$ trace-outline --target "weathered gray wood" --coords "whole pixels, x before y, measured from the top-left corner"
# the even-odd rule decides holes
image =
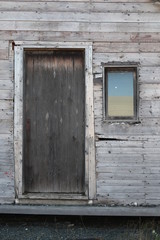
[[[97,1],[93,1],[92,6],[92,11],[99,12],[134,12],[159,12],[159,9],[156,4],[150,2],[146,2],[140,1],[141,2],[135,1],[133,2],[125,1],[125,4],[122,4],[122,1],[118,1],[114,3],[114,1]]]
[[[0,182],[1,202],[13,200],[13,179],[4,177],[4,172],[10,170],[13,174],[13,143],[12,139],[13,125],[13,98],[14,94],[13,73],[13,53],[11,41],[15,41],[17,45],[51,46],[51,48],[56,46],[52,44],[53,40],[58,42],[71,41],[70,48],[74,47],[81,41],[93,41],[93,59],[94,87],[93,89],[92,66],[92,49],[81,46],[87,53],[85,57],[89,63],[84,67],[92,71],[86,72],[86,102],[90,105],[86,105],[86,127],[85,156],[86,186],[89,182],[89,198],[93,199],[97,197],[98,201],[105,204],[132,205],[134,201],[140,204],[159,204],[159,180],[160,166],[159,162],[160,146],[160,106],[159,102],[160,92],[159,86],[160,46],[159,42],[160,36],[160,8],[158,2],[147,0],[136,1],[130,0],[91,0],[50,1],[42,0],[32,2],[27,0],[7,1],[2,0],[0,4],[0,28],[1,32],[0,49],[0,168]],[[133,123],[122,122],[120,123],[104,121],[103,115],[102,80],[102,68],[101,63],[107,63],[112,61],[127,62],[139,62],[138,92],[139,98],[139,118],[137,122]],[[15,99],[14,126],[16,186],[16,192],[20,198],[23,192],[22,169],[22,107],[22,72],[23,52],[21,48],[19,58],[17,53],[14,60],[16,65],[15,78]],[[32,202],[41,203],[35,200],[41,196],[27,196],[23,203],[29,203],[28,197]],[[94,148],[94,119],[95,121],[96,151],[96,162]],[[7,183],[12,189],[4,193]],[[95,179],[95,171],[97,175],[97,183]],[[46,195],[42,197],[45,202]],[[98,195],[96,195],[96,183]],[[88,52],[91,58],[88,59]],[[15,49],[20,48],[16,45]]]
[[[2,20],[0,21],[1,25],[1,30],[5,30],[12,31],[10,30],[25,31],[57,31],[55,32],[64,31],[70,32],[71,31],[95,32],[108,32],[106,33],[111,32],[124,33],[128,32],[129,33],[136,32],[136,37],[138,40],[139,36],[139,29],[141,29],[141,33],[145,33],[146,37],[146,41],[151,38],[150,35],[152,33],[159,33],[160,31],[160,23],[158,22],[154,23],[154,22],[150,23],[146,22],[128,22],[120,23],[122,22],[114,23],[116,22],[110,23],[106,23],[100,22],[96,23],[92,22],[91,23],[83,21],[82,22],[72,22],[71,18],[69,23],[69,19],[66,19],[67,22],[49,22],[49,25],[47,21],[41,21],[43,22],[36,20],[38,21],[30,21],[32,20],[24,21],[21,20],[17,21],[11,20],[13,21],[5,20],[7,21]],[[133,35],[133,39],[134,41],[134,37]],[[146,34],[147,31],[147,36]],[[83,20],[83,16],[82,19]]]
[[[118,180],[133,180],[137,179],[142,180],[144,181],[148,179],[148,181],[151,180],[158,180],[159,178],[159,177],[158,173],[134,173],[133,175],[133,172],[127,172],[124,176],[124,172],[122,176],[122,173],[116,174],[116,171],[112,172],[114,173],[110,172],[99,172],[98,175],[98,179],[109,180],[109,179]],[[150,165],[146,166],[146,167],[150,167],[148,166]],[[112,168],[115,169],[117,168]]]
[[[0,203],[13,203],[14,199],[14,183],[13,162],[13,135],[9,134],[0,134],[0,197]],[[2,114],[0,114],[1,116],[0,118],[2,119],[3,118]],[[4,200],[5,198],[5,202]]]
[[[116,193],[128,193],[126,194],[133,193],[143,193],[143,192],[151,195],[151,193],[155,194],[160,195],[159,184],[156,186],[153,185],[149,186],[150,185],[143,181],[141,182],[140,180],[137,184],[136,181],[133,185],[133,181],[128,181],[128,185],[127,183],[126,179],[124,182],[125,182],[123,186],[123,181],[119,181],[118,188],[116,184],[114,186],[114,181],[110,181],[110,185],[106,183],[107,184],[98,184],[97,191],[98,194],[105,194],[106,192],[106,196],[108,196],[113,193],[114,194],[116,195]]]
[[[147,118],[152,117],[150,118],[154,117],[158,117],[159,119],[160,115],[160,101],[158,100],[153,101],[145,100],[140,102],[142,103],[141,104],[139,114],[140,117],[149,117]]]
[[[139,207],[131,206],[133,207],[123,206],[114,206],[110,207],[104,206],[106,207],[98,206],[47,206],[40,206],[12,205],[0,205],[0,213],[3,214],[22,214],[43,215],[71,215],[92,216],[153,216],[160,216],[160,207]]]
[[[3,30],[2,32],[1,39],[4,40],[9,40],[12,38],[15,40],[23,41],[24,40],[37,41],[41,40],[42,41],[52,41],[54,38],[54,41],[61,41],[61,43],[64,39],[69,42],[73,41],[77,41],[77,39],[81,41],[92,41],[90,40],[101,42],[99,41],[106,42],[120,42],[122,43],[127,42],[131,42],[154,43],[159,42],[160,34],[159,32],[151,32],[153,33],[145,32],[130,32],[130,30],[127,30],[127,32],[104,32],[109,30],[107,29],[102,32],[99,32],[99,30],[92,32],[86,32],[83,28],[78,31],[72,32],[67,31],[70,27],[66,27],[68,28],[61,32],[55,31],[55,28],[53,28],[48,31],[47,32],[45,27],[45,32],[43,31],[36,31],[30,30],[26,31],[18,30],[20,31],[13,30],[7,31]],[[149,31],[152,29],[149,29],[145,31]],[[85,32],[81,31],[84,30]],[[38,29],[41,30],[43,29]]]
[[[56,0],[35,0],[38,2],[56,2]],[[76,0],[78,2],[88,2],[91,0]],[[59,0],[59,2],[68,2],[68,0]],[[14,2],[18,2],[16,3],[21,2],[22,2],[22,0],[14,0]],[[23,0],[23,2],[27,2],[29,3],[32,1],[28,0]],[[6,0],[6,2],[10,2],[12,0]],[[75,0],[71,0],[69,1],[71,2],[75,2]],[[3,3],[4,0],[0,0],[0,3],[2,1]],[[147,0],[146,1],[147,3]]]
[[[118,148],[120,149],[125,148],[129,148],[127,149],[132,148],[130,149],[134,148],[138,148],[142,149],[143,145],[143,142],[141,141],[124,141],[122,140],[118,141],[114,140],[110,141],[105,140],[103,141],[96,142],[97,149],[101,148],[102,149],[107,148],[105,147],[110,148]]]
[[[58,200],[67,200],[68,202],[72,200],[80,202],[79,201],[81,200],[87,202],[88,198],[84,195],[78,193],[73,194],[67,193],[62,194],[50,192],[49,193],[45,192],[41,193],[37,192],[38,193],[28,193],[24,194],[22,198],[20,198],[22,201],[22,203],[24,203],[28,201],[28,204],[30,200],[37,200],[37,204],[38,202],[38,200],[45,200],[47,203],[47,200],[55,200],[55,202]],[[25,202],[23,202],[24,199]]]
[[[11,119],[12,121],[13,117],[13,112],[11,109],[10,111],[2,109],[1,111],[0,109],[0,118],[3,119]]]
[[[138,168],[141,167],[159,167],[160,165],[158,160],[153,156],[153,158],[151,158],[151,154],[148,155],[146,152],[146,155],[140,153],[139,155],[137,154],[132,154],[132,156],[128,153],[122,154],[118,156],[115,154],[107,155],[99,153],[97,156],[97,166],[104,167],[102,166],[111,167],[129,167],[134,166]],[[154,147],[154,143],[153,146],[150,143],[150,146]],[[157,156],[156,153],[155,156]],[[147,157],[148,159],[148,160],[146,159]],[[117,158],[115,157],[117,156]]]
[[[0,100],[0,110],[9,110],[13,112],[13,100]]]
[[[8,68],[3,68],[5,69],[0,69],[0,80],[4,80],[2,81],[12,79],[12,75],[11,71],[8,70]],[[2,82],[2,84],[3,84],[3,83]],[[5,83],[4,82],[4,84],[5,84]],[[13,86],[12,85],[12,87],[13,87]]]
[[[11,119],[1,119],[0,122],[0,134],[8,134],[12,132],[13,132],[13,120]]]
[[[94,66],[99,65],[97,66],[101,66],[101,63],[116,62],[135,62],[139,63],[144,66],[159,66],[159,62],[160,54],[158,53],[94,53],[94,58],[93,62]]]
[[[160,17],[159,13],[140,13],[142,14],[134,13],[129,13],[131,14],[125,13],[117,13],[115,12],[114,14],[109,12],[105,13],[101,13],[97,12],[86,13],[72,12],[69,14],[65,12],[54,12],[54,14],[53,14],[49,12],[41,12],[41,14],[40,15],[38,11],[33,12],[19,12],[18,16],[17,13],[13,11],[9,11],[9,12],[5,11],[1,11],[0,14],[0,20],[5,21],[11,20],[12,21],[16,21],[20,20],[27,21],[36,21],[34,20],[43,21],[50,21],[50,22],[54,21],[58,22],[69,21],[73,22],[73,19],[78,19],[78,22],[90,22],[90,21],[98,23],[103,21],[104,23],[107,22],[130,22],[138,22],[142,23],[144,22],[148,22],[152,23],[159,22],[160,18]]]
[[[111,1],[114,3],[114,2],[118,3],[116,2],[123,3],[128,3],[133,2],[133,1],[134,0],[115,0]],[[104,3],[105,2],[109,2],[112,0],[93,0],[93,2],[98,2],[96,3],[100,2]],[[140,0],[141,3],[145,3],[150,2],[150,0]],[[139,3],[139,1],[135,0],[137,1],[134,1],[135,2]]]
[[[113,162],[113,163],[107,160],[111,158],[110,157],[108,154],[105,158],[105,156],[101,154],[103,156],[99,156],[100,154],[98,156],[99,162],[97,164],[97,170],[104,168],[102,167],[106,167],[108,168],[107,172],[111,166],[112,169],[112,167],[119,168],[124,167],[125,170],[125,167],[130,167],[130,168],[134,167],[139,168],[143,168],[145,164],[143,163],[145,162],[137,162],[134,157],[134,161],[129,162],[129,158],[127,158],[126,162],[123,162],[121,163],[122,156],[120,157],[119,162]],[[159,166],[159,164],[158,163],[154,165],[154,163],[150,163],[149,167],[150,166]],[[113,158],[112,156],[112,159],[116,157],[116,155],[115,153]],[[148,167],[148,164],[145,165]]]
[[[11,138],[14,137],[10,134],[1,134],[0,137],[0,142],[4,142],[11,141],[11,143],[13,139]]]
[[[107,190],[108,186],[116,186],[118,185],[121,189],[124,186],[140,186],[144,185],[144,181],[142,180],[101,180],[97,181],[97,188],[101,187],[102,186],[106,187]],[[155,181],[151,183],[155,183],[159,185],[159,181],[155,182]]]
[[[124,3],[125,1],[125,3],[127,2],[128,3],[133,1],[131,0],[113,0],[113,2]],[[101,3],[106,2],[110,2],[110,0],[92,0],[92,2],[98,2],[96,3],[103,2]],[[56,2],[56,0],[35,0],[38,2]],[[90,0],[77,0],[77,2],[90,2]],[[151,1],[149,0],[141,0],[140,2],[142,3],[146,3]],[[59,0],[59,2],[68,2],[68,0]],[[31,0],[23,0],[23,2],[29,2],[30,4]],[[22,0],[13,0],[16,2],[22,2]],[[6,2],[10,2],[12,0],[6,0]],[[70,2],[75,2],[75,0],[70,0]],[[139,1],[136,0],[135,2],[139,3]],[[2,2],[5,0],[0,0],[0,2]],[[155,4],[158,4],[156,1]]]
[[[149,201],[153,200],[157,200],[157,202],[160,197],[160,192],[153,192],[155,193],[151,192],[147,192],[149,193],[146,193],[146,200],[151,200]],[[158,190],[158,187],[157,188]]]
[[[113,173],[99,172],[101,173],[97,173],[97,179],[98,181],[103,179],[104,181],[107,180],[105,181],[110,180],[120,180],[118,181],[125,180],[125,181],[132,180],[139,180],[144,181],[145,177],[145,174],[143,173],[139,174],[141,173],[134,173],[133,175],[133,172],[123,174],[115,172]],[[153,180],[152,178],[151,180]]]
[[[0,59],[5,59],[3,60],[8,59],[9,56],[8,43],[9,45],[8,41],[0,41]]]
[[[84,128],[84,108],[85,100],[84,95],[85,91],[84,68],[84,53],[81,51],[64,51],[27,51],[25,54],[25,122],[24,149],[24,162],[25,192],[49,192],[72,193],[84,193],[84,176],[85,172],[84,161]]]
[[[6,79],[2,80],[2,82],[0,79],[0,90],[9,90],[9,89],[13,90],[13,82],[10,80],[4,80]]]
[[[142,98],[144,100],[159,99],[160,93],[160,85],[158,84],[142,84],[144,85],[140,85],[140,98]]]
[[[115,42],[117,43],[109,42],[110,43],[102,42],[95,42],[93,46],[93,50],[97,53],[108,53],[112,52],[121,53],[119,52],[131,53],[148,52],[146,53],[153,52],[160,52],[160,43],[156,43],[152,45],[149,43],[121,43]]]
[[[112,139],[113,138],[121,139],[120,134],[123,136],[125,136],[129,138],[132,136],[135,137],[135,135],[139,136],[140,138],[140,134],[141,135],[143,139],[143,135],[146,136],[148,135],[149,136],[153,134],[158,136],[159,132],[159,118],[152,118],[152,121],[150,121],[150,118],[143,118],[141,117],[138,122],[137,122],[130,124],[126,122],[117,123],[117,124],[114,122],[109,122],[103,121],[103,117],[101,112],[97,112],[101,115],[96,115],[95,120],[96,133],[100,138],[101,133],[104,137],[108,130],[108,138],[106,134],[106,138]],[[112,130],[112,136],[110,135],[111,133]],[[122,137],[122,139],[123,139],[125,140],[126,139]],[[157,132],[155,131],[156,129],[157,127]],[[147,129],[147,127],[149,128],[151,129]]]
[[[9,70],[9,69],[11,65],[11,63],[7,60],[0,60],[0,71],[3,71],[1,72],[8,70]]]
[[[43,2],[37,1],[31,3],[33,4],[28,4],[28,2],[20,1],[16,4],[14,2],[10,1],[1,1],[1,3],[0,10],[3,11],[25,11],[25,12],[30,11],[36,11],[41,12],[41,13],[45,11],[46,12],[87,12],[90,10],[91,6],[90,2],[88,1],[73,1],[75,2],[68,1],[64,2],[66,1],[60,2],[62,1],[49,1],[45,2],[44,0]],[[153,6],[153,10],[157,11],[156,10]]]
[[[22,103],[23,95],[23,50],[21,47],[17,46],[15,48],[15,63],[14,68],[15,84],[15,88],[14,93],[15,91],[14,106],[14,150],[15,170],[15,191],[16,195],[22,194],[23,189],[22,188],[22,140],[23,117],[23,101]]]
[[[159,12],[159,9],[156,4],[152,3],[142,3],[144,2],[136,3],[134,2],[130,3],[126,2],[125,4],[121,4],[121,2],[117,2],[114,4],[110,2],[99,3],[93,2],[95,3],[91,3],[88,1],[75,1],[77,2],[65,1],[61,2],[61,1],[56,2],[52,1],[53,2],[47,2],[43,1],[43,2],[38,1],[36,2],[32,2],[32,6],[26,2],[22,1],[19,1],[16,5],[11,1],[1,1],[0,11],[13,11],[13,9],[16,11],[39,11],[41,12],[45,10],[47,12],[56,12],[60,11],[73,12],[85,12],[89,11],[98,12],[146,12]]]
[[[86,97],[85,95],[86,101],[86,107],[85,111],[86,117],[86,123],[85,136],[86,140],[85,149],[87,161],[88,166],[86,166],[86,169],[89,173],[88,179],[86,179],[89,184],[89,199],[95,199],[96,197],[96,175],[95,156],[95,141],[94,132],[95,134],[94,127],[94,103],[93,86],[93,82],[92,63],[92,57],[93,59],[92,52],[92,46],[88,46],[88,47],[85,52],[86,66],[85,79],[86,77]]]
[[[132,173],[138,173],[142,174],[144,171],[143,166],[142,168],[138,168],[135,166],[126,167],[120,166],[122,167],[117,166],[119,167],[115,167],[101,166],[100,168],[100,166],[96,168],[97,173],[98,172],[113,173],[117,172],[117,170],[122,173],[125,174],[130,173],[134,174]],[[159,172],[159,169],[156,168],[155,170],[153,167],[152,172],[154,171],[157,172],[155,171]]]
[[[158,83],[160,82],[159,71],[159,67],[154,66],[152,67],[140,67],[139,70],[139,76],[138,80],[139,82],[148,83]]]
[[[97,192],[99,195],[99,191],[102,195],[106,194],[106,198],[107,196],[111,198],[112,198],[112,192],[116,197],[116,194],[121,193],[125,194],[136,193],[134,194],[138,193],[143,194],[143,192],[145,193],[149,193],[151,195],[153,193],[155,193],[155,196],[158,191],[160,196],[159,186],[153,187],[155,186],[148,187],[148,186],[146,187],[142,185],[143,186],[121,186],[123,187],[119,186],[118,187],[116,186],[100,186],[100,190],[98,187]],[[118,202],[118,197],[117,200]]]
[[[97,193],[97,197],[99,202],[105,205],[112,206],[110,205],[122,206],[127,205],[127,204],[131,206],[135,206],[135,202],[137,206],[139,204],[145,203],[145,195],[144,193],[136,192],[127,192],[129,193],[124,192],[116,193],[112,192],[110,193],[100,193],[102,194]]]
[[[98,194],[97,193],[98,198],[98,202],[102,204],[102,205],[115,206],[123,206],[125,205],[136,206],[144,204],[145,206],[145,194],[139,193],[119,193],[113,194],[115,193],[110,193],[109,196],[105,196],[105,194],[100,195]]]

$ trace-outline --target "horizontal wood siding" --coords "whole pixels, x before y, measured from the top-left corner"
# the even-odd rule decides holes
[[[160,40],[160,4],[153,0],[80,0],[62,0],[56,1],[46,0],[27,1],[29,0],[19,0],[7,1],[0,1],[0,118],[0,202],[12,202],[14,197],[13,137],[13,98],[14,94],[13,73],[13,55],[14,51],[11,48],[11,41],[24,41],[29,44],[34,41],[37,45],[43,43],[68,41],[73,42],[84,42],[89,41],[93,42],[93,63],[94,85],[94,108],[95,120],[96,154],[97,194],[97,200],[102,203],[119,205],[134,204],[152,205],[160,203],[160,165],[159,161],[160,149]],[[114,62],[139,62],[138,80],[139,91],[139,121],[136,123],[108,123],[103,121],[102,74],[102,63]]]
[[[13,150],[13,77],[12,79],[13,73],[13,68],[11,56],[9,56],[9,42],[0,40],[0,203],[12,203],[14,200],[14,173]]]

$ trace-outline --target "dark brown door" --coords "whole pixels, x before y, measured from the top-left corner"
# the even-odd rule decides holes
[[[84,193],[85,171],[85,90],[84,67],[84,52],[81,50],[65,50],[29,50],[25,51],[24,62],[24,68],[25,72],[24,77],[24,145],[23,157],[24,191],[27,192],[42,193],[46,192],[57,193]]]

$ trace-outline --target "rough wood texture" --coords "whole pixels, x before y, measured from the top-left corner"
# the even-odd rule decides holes
[[[85,122],[84,118],[85,114],[84,110],[85,100],[84,59],[84,51],[73,51],[61,50],[59,51],[26,51],[25,56],[25,100],[24,107],[25,115],[24,124],[25,128],[24,143],[24,158],[25,192],[44,192],[67,193],[84,193],[84,181],[85,169],[84,165],[85,161],[84,148],[85,138]]]
[[[123,207],[119,206],[114,207],[114,206],[110,207],[104,206],[106,207],[98,206],[43,206],[34,206],[28,205],[30,206],[14,205],[1,205],[0,208],[0,213],[3,214],[20,214],[41,215],[70,215],[75,216],[73,215],[86,216],[120,216],[118,217],[127,216],[134,216],[138,217],[140,216],[151,217],[160,216],[160,208],[159,206],[155,207],[145,207],[127,206]],[[5,203],[7,199],[4,199]]]
[[[78,42],[89,41],[93,42],[94,104],[94,109],[89,109],[92,116],[94,110],[96,145],[96,155],[97,193],[98,201],[105,204],[112,204],[123,205],[136,203],[146,205],[159,205],[160,200],[159,179],[160,166],[159,162],[160,130],[160,78],[159,74],[160,70],[160,6],[158,2],[150,0],[132,1],[134,0],[69,0],[61,0],[57,1],[45,0],[37,0],[32,2],[28,0],[18,0],[10,1],[0,1],[0,106],[0,149],[1,153],[0,158],[1,163],[0,182],[0,193],[5,189],[7,183],[3,174],[9,167],[13,175],[13,167],[10,168],[13,157],[12,138],[6,146],[3,141],[4,134],[12,137],[13,127],[13,96],[14,92],[13,79],[13,62],[10,57],[9,41],[28,41],[28,45],[32,41],[38,45],[46,45],[50,42],[59,42],[67,41]],[[139,121],[136,123],[108,123],[103,120],[102,63],[113,62],[139,62],[138,80],[139,86],[139,105],[138,109],[139,113]],[[89,176],[92,180],[90,183],[91,195],[93,199],[95,195],[95,183],[94,179],[95,163],[91,162],[92,170]],[[13,179],[9,178],[9,183],[12,189],[11,192],[2,193],[0,202],[11,200],[13,195]],[[19,151],[21,145],[21,141],[15,141],[15,149],[15,153]],[[19,129],[16,126],[15,140],[22,129],[20,124]],[[87,142],[94,141],[93,135],[94,129],[90,131],[92,137]],[[19,109],[20,103],[14,113],[21,115]],[[94,149],[90,148],[89,156],[94,155]],[[19,152],[19,162],[21,158],[21,152]],[[16,163],[16,172],[19,166]],[[90,88],[92,92],[92,82]],[[15,84],[15,88],[20,87]],[[15,123],[20,122],[15,119]],[[140,214],[145,214],[142,210]],[[89,89],[87,93],[91,93]]]
[[[22,137],[23,133],[22,129],[26,129],[23,126],[23,106],[22,102],[23,96],[23,52],[26,48],[30,49],[37,48],[37,51],[40,48],[44,50],[50,50],[50,54],[55,48],[54,52],[60,51],[62,54],[65,48],[67,52],[72,49],[74,52],[73,48],[78,51],[78,49],[85,52],[85,196],[81,196],[76,194],[68,194],[67,199],[81,199],[82,201],[91,198],[91,199],[95,198],[96,189],[95,186],[95,160],[94,139],[94,135],[93,102],[93,93],[92,64],[92,48],[91,44],[87,42],[73,43],[51,42],[47,44],[41,41],[41,44],[38,48],[37,43],[31,42],[28,46],[28,42],[24,41],[22,42],[16,42],[16,44],[22,46],[15,46],[15,102],[14,131],[15,147],[14,151],[16,164],[15,162],[16,188],[16,193],[22,203],[30,203],[36,200],[36,203],[41,203],[41,200],[46,203],[52,199],[57,199],[57,195],[60,198],[65,199],[66,194],[59,194],[51,193],[47,195],[42,193],[38,195],[34,193],[31,194],[32,196],[21,194],[24,192],[23,175],[23,160],[22,153],[24,148],[22,142]],[[88,185],[92,186],[88,189]]]
[[[1,41],[0,39],[0,59],[4,59],[2,60],[7,59],[8,59],[9,55],[8,46],[8,41]]]
[[[14,173],[13,168],[14,170],[13,155],[13,79],[11,79],[11,71],[13,71],[12,64],[12,55],[9,56],[10,49],[9,48],[9,41],[0,41],[0,203],[13,203],[15,194],[14,191]]]
[[[34,11],[43,12],[45,9],[45,12],[63,12],[61,11],[68,12],[87,12],[91,11],[96,12],[103,12],[101,13],[108,12],[139,12],[137,13],[146,12],[159,12],[159,8],[158,10],[156,3],[133,2],[127,2],[124,4],[120,3],[122,2],[116,2],[114,5],[113,2],[92,2],[92,4],[91,5],[89,1],[62,1],[64,2],[58,1],[50,1],[52,2],[46,1],[36,1],[32,2],[32,5],[27,2],[21,1],[15,4],[15,1],[1,1],[0,11],[11,11],[15,10],[16,11]]]

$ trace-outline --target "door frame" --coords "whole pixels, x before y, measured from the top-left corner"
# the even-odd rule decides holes
[[[95,150],[94,127],[94,122],[93,99],[93,85],[92,62],[92,42],[66,42],[68,43],[60,42],[50,42],[20,42],[16,41],[14,49],[14,79],[15,83],[14,102],[14,148],[15,170],[15,185],[16,203],[31,203],[35,199],[37,204],[43,202],[40,200],[68,200],[66,201],[75,200],[90,200],[95,199],[96,195],[96,187],[95,164]],[[54,49],[83,49],[85,52],[85,117],[85,195],[76,194],[70,194],[38,193],[30,193],[24,194],[23,169],[23,127],[23,91],[24,85],[23,87],[24,57],[24,51],[28,49],[47,49],[45,50]]]

